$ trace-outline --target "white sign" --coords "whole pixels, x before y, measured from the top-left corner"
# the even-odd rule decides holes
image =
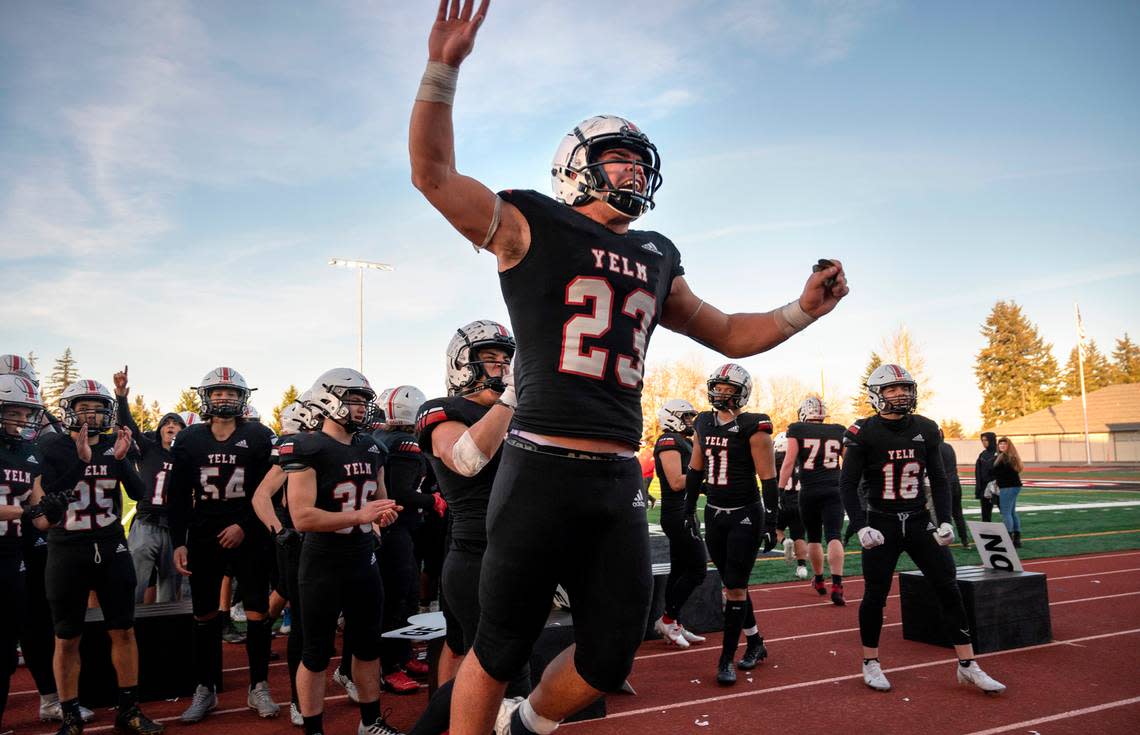
[[[985,522],[969,520],[967,523],[977,549],[981,553],[982,567],[1002,571],[1024,571],[1011,538],[1004,524],[999,522]]]

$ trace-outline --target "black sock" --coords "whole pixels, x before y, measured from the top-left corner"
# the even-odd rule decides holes
[[[247,627],[246,650],[250,668],[249,673],[251,687],[268,679],[269,657],[271,642],[271,627],[268,620],[256,620],[248,619]]]
[[[734,657],[738,643],[746,607],[745,601],[736,601],[728,600],[724,612],[724,632],[722,644],[722,661],[731,661]]]
[[[223,620],[220,614],[208,620],[196,621],[193,632],[195,653],[194,662],[196,673],[197,683],[213,691],[215,690],[215,681],[220,669]]]
[[[758,626],[754,613],[752,602],[749,595],[744,601],[744,613],[741,626],[743,630]]]
[[[79,700],[77,697],[66,700],[61,700],[61,710],[64,723],[82,723],[82,718],[80,708]]]
[[[876,657],[872,658],[864,658],[863,661],[864,665],[865,665],[873,661],[878,663],[879,659]]]
[[[821,574],[816,574],[814,577],[815,582],[818,583],[823,583],[824,579],[823,575]]]
[[[129,687],[120,687],[118,691],[118,712],[123,715],[138,704],[138,687],[136,685]]]
[[[831,580],[833,585],[842,585],[842,581],[843,579],[842,575],[831,574]]]
[[[964,668],[968,668],[973,662],[973,659],[959,659],[959,665]]]
[[[379,699],[371,702],[359,702],[359,708],[361,715],[361,722],[366,726],[373,725],[380,716],[380,710]]]
[[[512,714],[510,721],[510,735],[535,735],[532,730],[526,727],[521,718],[521,704],[520,707],[516,708]]]
[[[797,560],[797,566],[801,567],[805,567],[806,565],[806,560],[800,559],[801,560]]]
[[[323,735],[323,713],[312,716],[303,716],[303,730],[305,735]]]

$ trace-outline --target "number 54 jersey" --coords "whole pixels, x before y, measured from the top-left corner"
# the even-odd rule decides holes
[[[196,535],[215,534],[227,526],[238,524],[248,533],[260,526],[251,506],[252,495],[270,467],[274,436],[269,428],[257,422],[241,421],[227,440],[219,441],[214,437],[209,424],[195,424],[179,432],[171,446],[172,463],[170,495],[170,517],[172,542],[175,547],[184,545],[188,528]]]
[[[678,251],[671,241],[656,232],[631,230],[619,235],[569,207],[534,191],[506,191],[498,196],[517,207],[529,224],[531,245],[521,262],[500,274],[500,283],[518,347],[513,366],[519,404],[513,420],[516,428],[549,435],[613,439],[636,447],[641,439],[642,419],[640,399],[645,356],[649,340],[660,319],[674,278],[684,274]]]

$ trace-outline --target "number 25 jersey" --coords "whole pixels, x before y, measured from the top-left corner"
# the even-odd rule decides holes
[[[519,403],[513,425],[517,428],[548,435],[612,439],[637,447],[642,430],[641,395],[645,356],[651,334],[659,321],[674,278],[684,274],[678,251],[671,241],[656,232],[631,230],[620,235],[569,207],[534,191],[505,191],[498,196],[517,207],[529,224],[531,247],[520,262],[498,275],[518,347],[513,364]]]

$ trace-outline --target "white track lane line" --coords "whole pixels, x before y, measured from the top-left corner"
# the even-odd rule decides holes
[[[968,735],[995,735],[1013,730],[1025,729],[1032,726],[1089,714],[1118,707],[1140,703],[1140,696],[1064,712],[1031,720],[1023,721],[981,731],[976,731]]]

